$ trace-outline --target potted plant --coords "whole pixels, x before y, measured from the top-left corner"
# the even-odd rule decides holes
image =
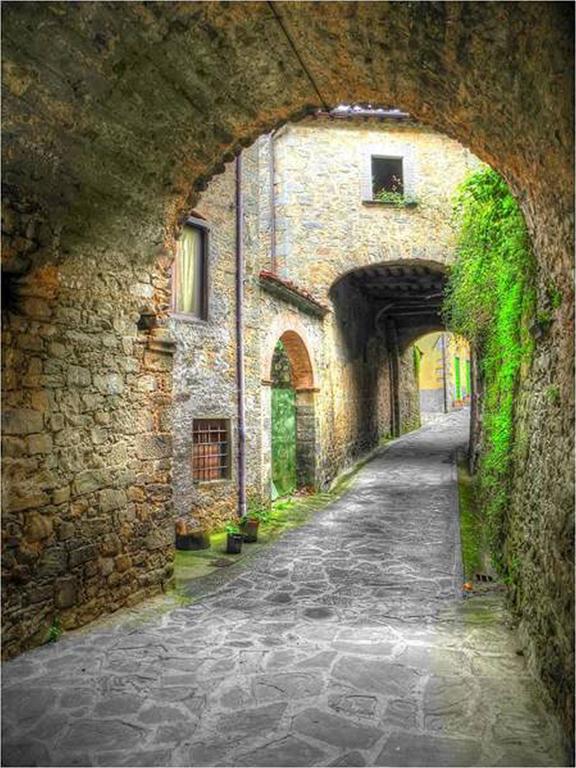
[[[231,521],[224,527],[227,534],[227,543],[226,552],[229,554],[241,554],[243,537],[240,527],[236,522]]]
[[[255,507],[249,511],[240,521],[244,542],[252,543],[257,541],[259,524],[267,521],[269,514],[265,508],[259,507]]]

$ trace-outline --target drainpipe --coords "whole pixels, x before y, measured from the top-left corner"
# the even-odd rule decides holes
[[[235,239],[236,277],[236,338],[237,382],[238,430],[238,515],[243,518],[246,514],[246,468],[245,445],[246,440],[245,425],[245,388],[244,365],[244,318],[243,314],[244,294],[244,265],[243,232],[242,177],[242,161],[240,153],[236,158],[235,209],[236,216]]]
[[[276,275],[277,272],[276,239],[276,207],[274,181],[275,181],[275,161],[274,138],[274,130],[269,135],[269,179],[270,191],[269,195],[270,215],[270,254],[271,272]]]
[[[443,332],[442,337],[442,354],[443,376],[443,397],[444,413],[448,412],[447,382],[447,367],[446,344],[446,336]]]

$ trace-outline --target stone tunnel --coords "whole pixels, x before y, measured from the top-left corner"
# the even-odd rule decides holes
[[[347,347],[352,355],[373,342],[384,351],[384,360],[389,369],[388,373],[390,408],[392,418],[391,433],[398,436],[413,422],[415,407],[401,409],[400,394],[408,384],[400,381],[402,369],[411,362],[406,354],[409,347],[417,338],[433,331],[445,329],[445,325],[441,315],[441,308],[447,269],[444,264],[417,259],[386,262],[358,268],[340,277],[332,287],[330,292],[334,304],[337,324]],[[360,318],[355,322],[350,322],[350,316]]]
[[[523,375],[519,420],[530,445],[529,455],[517,464],[511,514],[523,521],[514,545],[531,562],[513,599],[532,665],[544,680],[568,729],[572,720],[572,570],[566,551],[572,505],[573,299],[571,272],[573,249],[573,7],[566,3],[198,3],[101,3],[6,3],[3,7],[4,180],[3,263],[5,290],[3,420],[9,460],[4,483],[6,519],[4,564],[21,589],[10,620],[33,636],[37,618],[21,600],[32,564],[58,583],[56,594],[33,596],[67,606],[71,586],[60,550],[42,554],[42,544],[63,504],[81,524],[80,545],[74,551],[75,564],[89,567],[95,552],[90,540],[102,522],[90,509],[114,516],[118,528],[133,525],[134,504],[147,560],[135,600],[152,593],[171,575],[163,568],[170,543],[161,529],[170,515],[171,446],[166,421],[171,389],[168,341],[153,332],[150,344],[131,336],[145,309],[165,316],[170,302],[142,272],[154,262],[168,259],[181,224],[207,183],[240,150],[266,131],[317,109],[355,102],[398,106],[433,128],[460,141],[504,176],[520,203],[528,225],[538,265],[538,305],[546,311],[546,289],[552,282],[563,297],[547,335],[538,344],[532,368]],[[423,327],[437,323],[437,297],[442,279],[425,264],[411,269],[390,265],[350,274],[336,290],[369,294],[375,326],[395,326],[399,346],[409,343],[416,319]],[[106,534],[104,557],[122,557],[117,537]],[[563,408],[547,409],[545,393],[553,381]],[[92,600],[80,610],[79,623],[87,622],[102,610]],[[57,530],[62,542],[76,541],[66,520]],[[24,530],[20,513],[25,513],[26,544],[15,554]],[[103,406],[103,397],[115,400],[114,417]],[[12,635],[4,648],[19,646]],[[153,481],[139,484],[143,473]]]

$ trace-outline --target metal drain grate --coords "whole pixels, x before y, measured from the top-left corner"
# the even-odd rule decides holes
[[[493,577],[487,574],[481,573],[476,573],[475,576],[475,580],[478,582],[493,582]]]

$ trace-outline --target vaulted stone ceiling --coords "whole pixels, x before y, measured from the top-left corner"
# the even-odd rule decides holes
[[[387,320],[393,320],[403,347],[426,332],[442,329],[444,324],[441,314],[441,308],[446,276],[444,265],[423,261],[406,261],[373,265],[360,268],[344,276],[339,282],[334,294],[347,296],[347,301],[360,301],[371,307],[375,329],[382,328]]]
[[[544,204],[548,223],[561,229],[563,218],[571,212],[572,76],[572,8],[570,3],[295,3],[136,2],[34,3],[3,4],[3,167],[8,196],[43,210],[53,238],[45,237],[39,249],[67,247],[83,235],[111,240],[137,232],[142,259],[170,238],[180,216],[224,161],[263,132],[310,109],[354,102],[402,107],[420,121],[456,138],[504,174],[521,198],[530,222]]]

